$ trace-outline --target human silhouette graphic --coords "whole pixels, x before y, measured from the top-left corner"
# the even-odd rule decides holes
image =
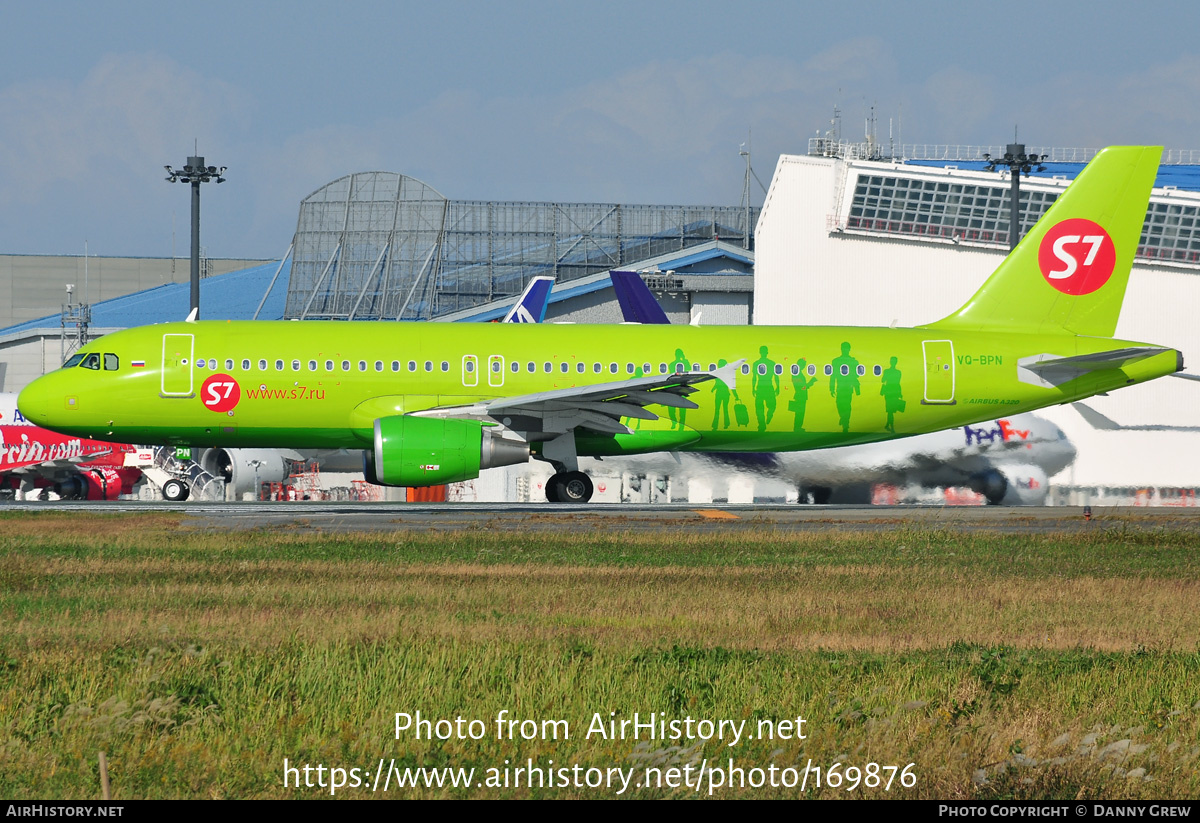
[[[832,373],[830,381],[830,394],[835,397],[839,420],[843,433],[848,433],[853,397],[861,393],[857,370],[859,362],[850,355],[851,344],[844,341],[841,345],[842,355],[832,360]]]
[[[714,431],[720,428],[729,429],[730,425],[729,409],[731,390],[724,381],[714,379],[711,391],[715,393],[715,409],[712,427]],[[718,362],[718,368],[726,367],[727,361],[721,358]],[[720,427],[718,422],[723,413],[724,419],[724,426]],[[735,400],[739,400],[736,390],[732,390],[732,395]]]
[[[817,381],[817,377],[809,377],[806,372],[807,361],[802,358],[797,361],[798,373],[792,377],[794,392],[794,399],[790,402],[789,407],[794,413],[794,432],[804,432],[803,427],[809,390]]]
[[[903,398],[900,382],[901,378],[901,371],[897,368],[898,358],[893,356],[890,360],[890,367],[884,370],[882,374],[882,382],[880,393],[884,398],[887,417],[885,428],[895,434],[894,417],[895,413],[905,411],[906,404]]]
[[[681,349],[676,349],[675,358],[670,365],[670,373],[685,373],[689,371],[691,367],[689,362]],[[686,417],[687,409],[683,408],[668,407],[668,411],[669,417],[672,423],[672,429],[677,428],[686,428]]]
[[[760,349],[760,359],[753,364],[752,375],[752,388],[755,399],[755,409],[759,432],[763,432],[771,421],[776,407],[776,402],[780,389],[780,380],[775,371],[776,364],[768,358],[768,347],[763,345]]]

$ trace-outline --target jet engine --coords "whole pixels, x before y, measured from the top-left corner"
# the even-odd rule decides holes
[[[1013,465],[988,469],[971,477],[967,485],[975,492],[984,495],[990,505],[1044,505],[1048,494],[1048,477],[1041,468],[1031,465]]]
[[[120,472],[113,468],[99,468],[85,469],[54,484],[53,490],[62,500],[117,500],[123,489],[124,482]]]
[[[472,479],[478,476],[482,469],[524,463],[529,458],[529,444],[523,441],[506,439],[479,421],[401,415],[376,419],[374,425],[374,447],[364,453],[364,476],[370,482],[380,485],[405,486],[427,486]]]
[[[233,449],[209,448],[202,451],[198,462],[203,469],[214,476],[224,479],[227,490],[231,489],[238,500],[247,492],[257,493],[256,483],[285,481],[289,475],[288,461],[278,449]]]

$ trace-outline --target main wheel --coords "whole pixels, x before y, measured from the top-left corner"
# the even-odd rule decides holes
[[[547,498],[553,502],[572,503],[588,503],[593,495],[594,488],[591,480],[586,474],[580,471],[573,471],[557,474],[551,477],[547,485]]]
[[[165,500],[173,502],[180,502],[187,499],[190,491],[188,486],[184,481],[173,478],[165,482],[162,488],[162,494]]]

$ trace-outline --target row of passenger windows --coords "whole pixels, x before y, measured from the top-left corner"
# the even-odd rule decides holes
[[[609,373],[615,375],[621,373],[620,364],[613,362],[606,364],[595,362],[590,365],[593,374]],[[386,372],[385,362],[359,360],[357,364],[357,372]],[[688,372],[688,365],[683,363],[668,364],[660,361],[656,366],[659,374]],[[213,358],[199,358],[194,362],[197,369],[221,369],[221,360]],[[504,367],[500,359],[492,359],[487,366],[492,373],[500,373]],[[289,362],[278,358],[273,363],[275,372],[288,370]],[[653,363],[642,363],[640,369],[641,376],[654,374]],[[337,361],[327,359],[324,363],[324,372],[337,372]],[[554,362],[543,361],[540,371],[548,374],[556,371]],[[623,368],[627,375],[639,374],[638,364],[626,363]],[[256,362],[259,371],[270,371],[271,361],[262,358]],[[354,361],[342,360],[339,367],[342,372],[354,371]],[[473,359],[464,361],[464,369],[468,374],[476,372],[476,363]],[[302,360],[291,360],[290,371],[302,371],[305,364]],[[570,362],[560,362],[557,371],[566,375],[572,371]],[[588,370],[588,363],[578,362],[573,369],[577,374],[585,374]],[[527,361],[524,369],[529,373],[539,372],[539,363]],[[391,372],[402,372],[402,361],[394,360],[389,363]],[[418,361],[407,361],[407,372],[420,372]],[[319,371],[319,361],[309,360],[306,365],[309,372]],[[434,360],[423,362],[423,371],[432,373],[435,369]],[[244,358],[241,363],[242,371],[251,371],[253,361]],[[224,366],[225,371],[234,371],[235,359],[225,359]],[[510,372],[519,373],[522,368],[521,362],[511,361]],[[440,361],[439,368],[441,372],[450,372],[450,361]],[[769,372],[765,364],[758,364],[755,369],[760,376]],[[809,364],[806,370],[809,376],[817,375],[817,365]],[[792,364],[790,370],[791,376],[798,376],[801,371],[798,364]],[[784,365],[774,364],[773,373],[781,376],[784,372]],[[703,371],[703,363],[691,363],[691,371]],[[751,373],[751,366],[743,363],[740,373],[747,375]],[[824,375],[833,375],[833,366],[827,363],[824,367]],[[866,375],[866,366],[857,365],[857,375]],[[842,375],[850,375],[849,366],[844,364],[840,367]],[[877,376],[882,375],[882,366],[875,365],[872,372]],[[716,371],[717,365],[710,362],[707,370]],[[188,364],[185,358],[181,365]]]

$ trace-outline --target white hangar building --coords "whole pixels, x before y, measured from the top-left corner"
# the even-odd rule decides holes
[[[941,319],[965,303],[1008,252],[1010,177],[984,169],[983,152],[1002,157],[1004,147],[903,147],[903,162],[880,158],[875,144],[848,144],[813,138],[807,155],[781,155],[757,225],[754,307],[755,324],[913,326]],[[1200,383],[1164,378],[1087,401],[1098,429],[1071,406],[1052,407],[1039,413],[1061,426],[1079,451],[1075,465],[1055,479],[1059,503],[1121,502],[1121,498],[1157,496],[1160,502],[1188,502],[1200,484]],[[1117,337],[1174,347],[1183,352],[1190,373],[1200,373],[1200,178],[1200,153],[1167,152],[1156,183],[1117,330]],[[1048,156],[1045,173],[1021,179],[1022,236],[1096,151],[1029,148],[1029,153]]]

